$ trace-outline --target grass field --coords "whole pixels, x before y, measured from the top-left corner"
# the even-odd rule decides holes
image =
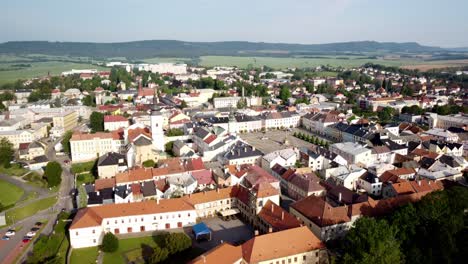
[[[354,67],[362,65],[368,62],[376,63],[391,66],[414,65],[420,62],[416,60],[405,60],[407,59],[395,60],[371,59],[353,56],[347,57],[340,56],[335,58],[330,57],[316,58],[287,58],[265,57],[247,57],[225,56],[201,56],[200,66],[237,66],[241,68],[244,68],[250,65],[257,67],[265,65],[274,68],[279,68],[296,67],[300,68],[309,67],[316,67],[321,65],[325,65],[349,67]]]
[[[98,251],[97,247],[88,247],[90,248],[73,249],[70,259],[70,263],[73,264],[91,264],[91,263],[95,264],[98,255]]]
[[[21,197],[24,193],[24,190],[11,183],[1,180],[0,181],[0,191],[1,189],[0,196],[0,203],[4,206],[8,206],[16,203]]]
[[[40,211],[47,209],[54,205],[58,199],[54,196],[50,197],[39,200],[22,207],[15,208],[7,212],[6,216],[7,218],[7,223],[10,224],[13,222],[16,222],[30,216],[35,214]]]

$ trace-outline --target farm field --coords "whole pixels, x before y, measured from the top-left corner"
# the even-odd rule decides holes
[[[416,65],[407,65],[403,66],[403,68],[410,69],[417,69],[421,71],[425,71],[433,69],[438,69],[450,67],[457,67],[464,66],[468,65],[468,60],[441,60],[439,61],[429,61]]]
[[[146,63],[185,63],[190,62],[193,60],[190,58],[181,58],[171,57],[165,58],[161,57],[158,57],[154,58],[150,58],[141,60]]]
[[[316,67],[321,65],[325,65],[349,67],[354,67],[362,65],[369,62],[391,66],[416,65],[424,61],[405,59],[395,60],[373,59],[362,57],[353,56],[347,57],[341,56],[335,57],[297,58],[256,57],[219,56],[201,56],[199,65],[204,66],[237,66],[241,68],[245,68],[249,65],[256,67],[265,65],[270,67],[280,69],[278,68],[297,67],[301,68],[308,67]]]
[[[99,67],[95,65],[90,64],[69,62],[57,61],[48,61],[44,62],[24,62],[20,64],[30,64],[30,67],[19,68],[15,68],[11,66],[19,63],[4,63],[0,62],[0,66],[3,70],[0,71],[0,85],[6,83],[15,81],[21,79],[31,78],[45,76],[49,73],[52,75],[58,75],[64,71],[68,71],[74,69],[93,69],[104,70],[109,68]],[[11,68],[11,70],[7,70],[5,69]]]

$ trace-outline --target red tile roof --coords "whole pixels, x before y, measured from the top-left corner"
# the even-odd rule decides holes
[[[128,122],[128,119],[123,116],[117,115],[107,115],[105,116],[104,117],[104,122]]]
[[[258,215],[262,220],[273,228],[273,231],[278,231],[297,227],[301,227],[301,223],[292,215],[274,203],[270,200],[268,200]]]

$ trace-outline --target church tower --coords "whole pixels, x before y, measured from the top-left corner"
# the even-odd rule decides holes
[[[154,107],[151,112],[151,128],[153,147],[158,151],[164,151],[165,149],[165,141],[163,129],[163,125],[164,119],[159,109],[159,108]]]

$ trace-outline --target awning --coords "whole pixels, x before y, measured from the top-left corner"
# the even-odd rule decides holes
[[[229,210],[225,210],[220,212],[221,216],[225,217],[228,216],[234,215],[240,213],[239,209],[227,209]]]

